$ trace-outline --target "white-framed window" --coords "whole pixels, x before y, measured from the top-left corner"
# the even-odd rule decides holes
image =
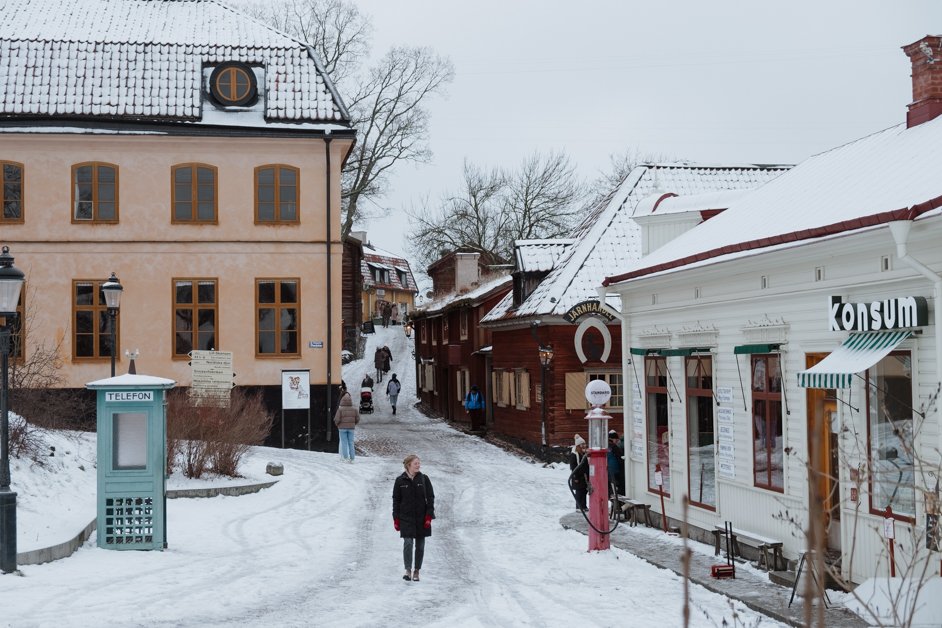
[[[587,381],[600,380],[606,381],[609,385],[612,391],[612,395],[609,401],[604,407],[609,410],[621,411],[624,406],[624,389],[621,371],[600,371],[586,371]],[[588,409],[588,403],[586,400],[586,408]]]
[[[502,407],[507,407],[507,383],[506,372],[502,369],[495,369],[492,373],[492,387],[494,391],[494,400],[497,406]]]
[[[470,373],[468,369],[463,368],[456,371],[456,397],[458,401],[463,403],[470,389]]]
[[[437,395],[438,393],[435,382],[435,363],[430,363],[425,365],[425,375],[426,391],[431,392]]]
[[[442,332],[442,344],[446,346],[449,342],[449,333],[448,314],[445,314],[442,318],[441,328]]]

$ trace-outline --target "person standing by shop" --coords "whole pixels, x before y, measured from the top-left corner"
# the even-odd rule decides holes
[[[403,460],[404,472],[395,480],[392,498],[392,511],[394,526],[403,540],[403,558],[405,570],[402,580],[418,582],[424,558],[425,539],[432,534],[431,522],[435,518],[434,505],[434,493],[432,484],[428,477],[421,473],[421,461],[417,455],[411,454]]]
[[[619,436],[616,430],[609,430],[608,436],[607,469],[608,467],[610,490],[614,489],[620,495],[625,495],[623,466],[624,460],[624,453],[622,448],[619,443]]]
[[[394,415],[396,414],[397,400],[399,393],[401,389],[401,385],[397,377],[396,373],[393,373],[390,380],[387,385],[386,393]]]
[[[342,461],[352,463],[355,457],[354,434],[356,426],[360,419],[358,408],[353,404],[351,396],[344,386],[339,405],[334,417],[334,421],[338,428],[339,434],[339,451]]]
[[[464,401],[466,412],[469,416],[471,430],[477,430],[483,427],[482,416],[484,408],[484,398],[477,385],[472,385]]]
[[[571,450],[569,457],[569,465],[572,472],[570,482],[576,503],[576,509],[582,511],[587,511],[588,472],[588,461],[586,455],[586,442],[580,435],[576,434],[574,438],[574,445]]]

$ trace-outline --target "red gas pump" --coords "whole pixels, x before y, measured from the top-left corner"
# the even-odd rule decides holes
[[[589,471],[591,491],[589,498],[589,551],[610,549],[610,542],[608,528],[608,487],[607,448],[608,420],[612,418],[605,413],[601,406],[605,404],[611,396],[611,389],[604,380],[593,380],[586,386],[585,393],[587,399],[593,407],[586,416],[589,424],[589,454],[590,466]]]

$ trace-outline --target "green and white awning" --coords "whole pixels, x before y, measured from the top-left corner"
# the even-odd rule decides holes
[[[910,330],[896,330],[892,331],[856,332],[851,334],[841,345],[815,366],[798,373],[798,383],[801,388],[847,388],[851,386],[853,375],[869,368],[882,359],[913,334]]]

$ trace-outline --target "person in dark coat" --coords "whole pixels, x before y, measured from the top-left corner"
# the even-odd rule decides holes
[[[403,460],[404,472],[395,480],[392,498],[394,529],[399,531],[403,542],[403,556],[405,572],[402,580],[418,582],[424,556],[425,538],[432,534],[431,522],[435,518],[434,505],[434,493],[431,481],[420,471],[421,463],[418,455],[410,454]],[[414,571],[413,569],[413,550],[414,548]]]
[[[619,436],[616,430],[610,430],[608,436],[608,442],[607,465],[609,477],[609,492],[614,487],[619,495],[625,495],[623,466],[624,454],[623,450],[619,443]]]
[[[381,346],[377,348],[374,354],[374,365],[377,371],[377,380],[382,381],[383,366],[386,361],[386,354]]]
[[[586,501],[587,497],[589,476],[588,465],[588,460],[586,454],[586,442],[578,433],[574,438],[574,445],[571,450],[569,457],[569,464],[571,471],[576,472],[572,474],[572,488],[575,493],[576,510],[587,511],[587,505]]]
[[[387,346],[382,347],[383,357],[382,369],[383,373],[386,373],[390,370],[392,357],[391,352]]]

